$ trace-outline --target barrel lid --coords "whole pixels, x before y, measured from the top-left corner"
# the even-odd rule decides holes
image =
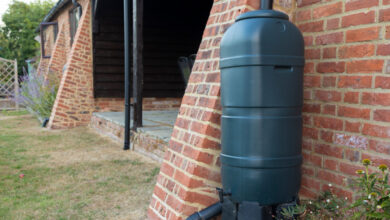
[[[245,13],[237,17],[236,21],[253,18],[272,18],[283,19],[288,20],[289,19],[288,15],[285,14],[281,12],[273,10],[255,10],[257,11],[253,11]]]

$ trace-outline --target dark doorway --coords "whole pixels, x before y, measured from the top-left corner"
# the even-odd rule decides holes
[[[177,61],[180,56],[189,56],[196,53],[202,38],[203,32],[214,0],[191,0],[181,1],[177,0],[161,1],[144,0],[144,7],[144,77],[143,96],[160,98],[171,97],[182,97],[184,92],[185,86]],[[124,98],[124,71],[123,16],[123,1],[99,1],[96,12],[93,24],[94,70],[94,93],[97,98]]]

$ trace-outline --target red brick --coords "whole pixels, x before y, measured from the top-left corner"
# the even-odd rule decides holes
[[[339,106],[338,111],[338,116],[343,117],[357,118],[366,119],[370,119],[370,109],[358,108],[342,106]]]
[[[344,36],[343,32],[338,32],[334,33],[326,34],[319,35],[321,36],[316,37],[316,43],[317,45],[321,45],[334,44],[341,43],[343,42],[343,38]]]
[[[164,201],[166,197],[167,193],[157,185],[156,185],[154,189],[154,193],[153,194],[157,196],[159,198]]]
[[[359,170],[363,169],[363,166],[359,165],[356,165],[344,163],[340,163],[339,166],[339,170],[343,173],[349,175],[357,176],[356,171]]]
[[[384,61],[382,60],[358,60],[360,61],[355,61],[347,62],[347,73],[367,73],[378,72],[382,72]]]
[[[390,44],[380,44],[379,46],[378,44],[377,55],[382,56],[386,56],[390,55]]]
[[[319,117],[314,117],[314,125],[317,127],[321,128],[325,128],[335,130],[342,130],[343,128],[343,121],[339,119],[327,117],[321,117],[317,116]]]
[[[337,3],[326,5],[321,6],[313,9],[313,18],[316,19],[325,17],[341,13],[342,11],[342,2],[337,2]]]
[[[322,86],[326,88],[327,87],[335,87],[336,85],[336,77],[334,76],[325,76],[323,77]]]
[[[319,2],[322,0],[297,0],[297,3],[298,7],[302,7],[314,4]]]
[[[340,27],[340,18],[335,18],[331,19],[328,19],[327,21],[327,25],[326,29],[328,30],[332,30],[336,29]]]
[[[161,172],[169,176],[173,176],[174,170],[175,170],[172,166],[167,163],[163,163],[160,169],[161,169]]]
[[[306,63],[304,67],[304,71],[305,75],[307,73],[314,73],[314,63]]]
[[[302,142],[302,148],[305,150],[311,151],[312,150],[312,146],[311,142],[312,144],[311,140],[307,140],[304,138]]]
[[[307,10],[299,11],[296,13],[296,21],[299,22],[304,21],[311,20],[311,9]]]
[[[320,136],[321,140],[322,140],[329,143],[333,143],[333,141],[334,133],[330,131],[326,131],[322,130],[320,133]]]
[[[309,22],[302,24],[298,25],[298,28],[303,32],[319,32],[323,31],[324,22],[322,21],[317,21],[313,22]]]
[[[383,5],[387,5],[390,4],[390,0],[383,0]]]
[[[322,114],[335,115],[335,111],[336,107],[335,105],[324,105],[323,107]]]
[[[311,167],[305,166],[307,164],[305,163],[302,167],[302,174],[308,176],[314,176],[314,172],[315,173],[313,168],[310,166]]]
[[[322,53],[322,57],[325,59],[326,57],[326,59],[331,58],[336,58],[336,48],[334,47],[330,47],[332,48],[324,48]]]
[[[301,187],[299,193],[300,197],[303,198],[309,199],[313,199],[317,198],[317,194],[313,192],[312,191],[305,187]]]
[[[342,27],[347,27],[359,25],[374,23],[375,21],[375,12],[373,11],[372,11],[365,13],[365,12],[349,15],[343,17],[342,20]]]
[[[302,182],[302,186],[305,187],[314,189],[318,191],[320,190],[320,182],[314,179],[309,177],[303,176],[301,180]]]
[[[382,122],[390,122],[390,110],[374,110],[374,120]]]
[[[390,26],[386,26],[385,38],[388,39],[390,38]]]
[[[344,178],[340,175],[335,174],[328,171],[323,170],[319,170],[317,174],[317,177],[322,180],[323,180],[339,185],[343,185],[344,180],[343,180]]]
[[[377,125],[373,124],[365,123],[363,127],[362,134],[367,135],[373,136],[375,137],[386,138],[390,138],[390,126],[385,126]]]
[[[321,53],[321,50],[319,49],[306,49],[305,52],[305,59],[309,60],[312,59],[320,59],[321,55],[320,51]]]
[[[314,40],[312,36],[304,36],[304,42],[305,46],[309,46],[313,45],[313,40]]]
[[[360,132],[361,123],[359,122],[354,122],[346,121],[345,124],[345,131],[349,132],[353,132],[357,133]]]
[[[338,84],[339,89],[340,88],[353,88],[357,89],[358,88],[371,88],[372,78],[372,76],[340,76]]]
[[[312,104],[304,103],[303,108],[303,112],[310,113],[320,113],[321,108],[319,107],[321,107],[320,104]]]
[[[379,0],[349,0],[351,1],[347,1],[345,5],[345,10],[347,11],[356,10],[364,8],[370,8],[374,6],[378,6]]]
[[[304,98],[304,100],[311,100],[312,98],[312,92],[307,90],[304,90],[303,96]]]
[[[322,62],[318,64],[317,65],[317,72],[322,73],[341,73],[345,71],[345,62]]]
[[[375,51],[375,45],[371,44],[366,44],[362,45],[358,45],[346,46],[340,47],[339,52],[339,58],[354,58],[369,57],[374,55]]]
[[[187,165],[186,170],[187,172],[204,179],[210,180],[215,182],[219,182],[221,181],[220,177],[220,173],[213,171],[208,168],[201,166],[192,162],[189,162]]]
[[[337,167],[339,163],[338,161],[331,159],[325,159],[324,162],[324,168],[331,170],[335,170],[333,171],[337,170]]]
[[[302,152],[303,158],[305,162],[305,163],[314,165],[315,166],[321,167],[322,165],[322,158],[320,156],[312,154],[310,154],[303,152],[303,154]]]
[[[383,153],[389,155],[390,155],[390,142],[388,141],[382,141],[370,140],[369,142],[369,146],[370,150],[374,151],[378,153]]]
[[[315,128],[303,127],[303,137],[307,137],[308,138],[317,140],[318,138],[318,130]]]
[[[346,33],[346,41],[347,43],[352,42],[359,42],[366,41],[375,40],[379,38],[379,34],[380,28],[378,27],[370,27],[368,28],[364,28],[353,30],[348,30]]]
[[[315,96],[317,100],[324,101],[332,101],[337,102],[341,101],[341,93],[336,91],[331,91],[319,90],[315,92]]]
[[[383,9],[379,11],[379,21],[381,22],[390,21],[390,9]]]
[[[347,103],[351,103],[355,104],[359,103],[359,92],[346,92],[344,95],[344,102]]]
[[[312,125],[312,117],[308,115],[303,115],[302,118],[303,124],[306,125]]]
[[[217,202],[217,199],[204,194],[199,193],[197,192],[185,191],[183,188],[179,193],[179,197],[183,200],[190,203],[194,203],[202,205],[206,207],[213,203]],[[191,215],[191,213],[187,213],[190,215]]]
[[[372,93],[364,92],[362,98],[362,103],[364,104],[375,105],[390,106],[390,93]]]
[[[304,87],[312,88],[315,87],[319,87],[321,83],[320,84],[321,80],[321,77],[319,76],[309,76],[305,75],[304,78]]]

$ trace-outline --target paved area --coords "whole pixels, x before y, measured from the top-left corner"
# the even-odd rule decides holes
[[[143,111],[143,127],[138,129],[138,131],[146,133],[157,137],[164,140],[164,141],[168,142],[171,136],[174,124],[176,120],[178,114],[178,110],[171,110],[169,111]],[[96,116],[124,127],[124,112],[101,112],[99,113],[94,113]],[[133,123],[131,120],[131,127]]]

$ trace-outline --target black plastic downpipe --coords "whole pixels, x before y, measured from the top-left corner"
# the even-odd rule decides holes
[[[218,202],[200,211],[193,214],[186,219],[189,220],[208,220],[222,213],[222,204],[219,202]]]
[[[79,15],[80,19],[82,15],[82,6],[76,1],[78,0],[72,0],[72,3],[75,8],[78,7],[80,8]]]
[[[125,64],[125,129],[124,146],[123,150],[130,150],[130,113],[131,109],[130,102],[130,69],[130,36],[129,15],[129,7],[128,0],[124,0],[124,50],[125,56],[124,60]]]
[[[266,10],[272,10],[273,8],[273,0],[261,0],[261,9]]]

